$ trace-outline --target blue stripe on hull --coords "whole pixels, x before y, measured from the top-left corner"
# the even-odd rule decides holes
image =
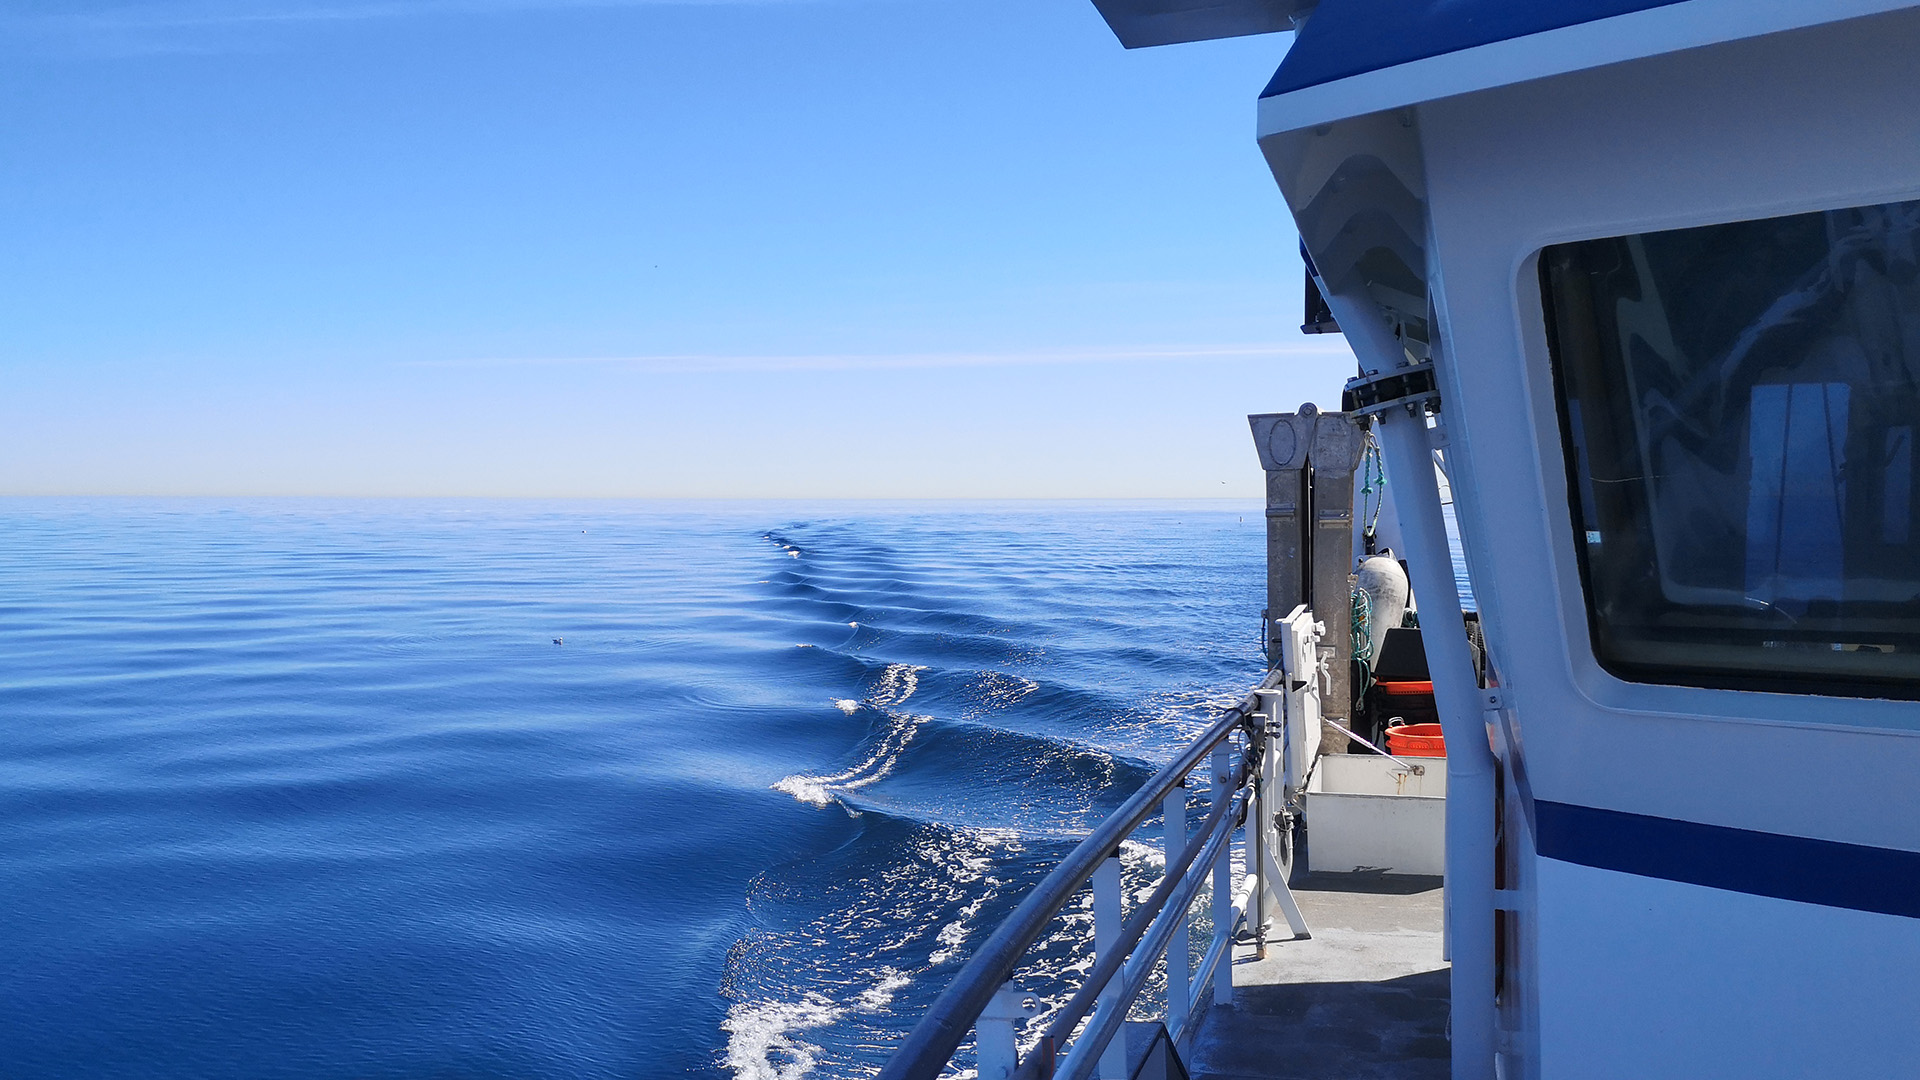
[[[1769,897],[1920,919],[1920,853],[1716,826],[1542,800],[1535,803],[1536,849],[1541,856],[1591,867]]]

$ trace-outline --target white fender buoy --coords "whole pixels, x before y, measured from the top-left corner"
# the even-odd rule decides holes
[[[1389,549],[1367,558],[1360,563],[1355,575],[1356,587],[1367,595],[1370,603],[1369,633],[1372,655],[1378,656],[1388,629],[1400,626],[1407,608],[1410,590],[1407,574]]]

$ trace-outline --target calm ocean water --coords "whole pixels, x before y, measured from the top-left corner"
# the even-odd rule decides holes
[[[601,502],[0,500],[0,950],[0,1077],[832,1077],[869,1075],[986,931],[1095,822],[1258,674],[1263,521],[1258,504],[678,504]],[[1064,932],[1044,946],[1033,977],[1043,983],[1086,956]]]

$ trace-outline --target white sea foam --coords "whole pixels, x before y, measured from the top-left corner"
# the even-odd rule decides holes
[[[943,964],[953,958],[967,937],[967,920],[964,916],[943,926],[935,937],[940,946],[929,954],[929,964],[935,966]]]
[[[1123,860],[1130,860],[1154,869],[1159,869],[1165,867],[1165,852],[1161,847],[1129,838],[1121,840],[1120,849]]]
[[[853,715],[858,709],[860,704],[857,700],[851,699],[833,699],[834,706],[847,715]]]
[[[988,877],[994,863],[993,857],[985,848],[977,848],[971,852],[954,854],[948,871],[953,884],[972,894],[972,899],[960,908],[954,920],[945,925],[936,933],[935,940],[939,946],[929,956],[929,965],[940,965],[953,958],[969,936],[971,925],[994,893],[992,886],[999,883]],[[999,838],[990,834],[1002,830],[978,830],[975,834],[991,843]],[[984,880],[986,885],[971,888]]]
[[[804,1001],[787,1003],[768,1001],[735,1003],[720,1027],[729,1035],[724,1062],[738,1080],[796,1080],[809,1074],[818,1062],[819,1047],[796,1037],[801,1032],[826,1026],[838,1020],[846,1011],[818,995],[809,995]]]
[[[876,1012],[888,1006],[897,992],[912,981],[907,975],[891,967],[882,968],[881,976],[875,985],[862,992],[856,1000],[856,1007],[863,1012]]]
[[[819,1047],[800,1037],[800,1033],[833,1025],[850,1011],[818,994],[809,994],[799,1002],[762,1001],[735,1003],[720,1027],[729,1035],[724,1062],[738,1080],[797,1080],[810,1074],[818,1063]],[[890,1006],[896,994],[912,982],[908,975],[890,966],[880,968],[876,982],[858,995],[851,1008],[861,1013],[877,1013]]]
[[[929,965],[940,965],[952,959],[969,935],[971,922],[975,919],[992,895],[992,890],[982,888],[975,898],[961,908],[954,920],[944,926],[937,932],[935,940],[940,946],[929,955]],[[975,878],[962,880],[979,880]]]
[[[1006,708],[1018,702],[1038,689],[1038,683],[1031,679],[1001,671],[984,671],[979,674],[970,688],[980,707],[987,710]]]
[[[790,775],[772,785],[773,789],[790,794],[802,802],[823,806],[832,801],[837,793],[858,790],[884,779],[897,766],[899,757],[927,718],[905,714],[889,714],[889,725],[867,756],[851,768],[827,776]],[[852,712],[842,703],[843,711]]]
[[[895,663],[885,668],[870,690],[869,701],[880,708],[904,704],[917,690],[919,673],[925,670],[924,666]]]
[[[797,559],[801,557],[802,551],[796,546],[768,532],[762,538],[779,547],[791,557]]]
[[[772,784],[771,788],[791,795],[801,802],[818,806],[825,806],[833,802],[833,793],[818,779],[802,775],[791,775]]]

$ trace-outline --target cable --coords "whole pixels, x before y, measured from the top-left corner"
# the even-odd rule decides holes
[[[1374,684],[1372,665],[1373,651],[1371,628],[1372,616],[1371,595],[1356,586],[1351,593],[1351,613],[1350,626],[1352,659],[1358,664],[1360,678],[1356,697],[1364,696]]]

